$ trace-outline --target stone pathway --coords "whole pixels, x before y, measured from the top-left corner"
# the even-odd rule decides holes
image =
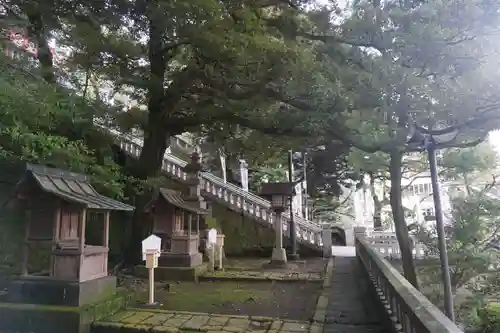
[[[130,309],[120,312],[104,321],[98,322],[93,324],[92,333],[97,333],[160,332],[176,333],[178,332],[235,333],[251,332],[252,333],[321,333],[321,326],[307,322],[295,321],[264,317],[233,316],[213,314],[173,311],[138,309]]]
[[[323,278],[321,273],[305,273],[283,272],[270,272],[248,271],[216,271],[214,272],[207,272],[200,276],[200,279],[209,280],[222,280],[245,281],[258,281],[262,280],[267,281],[292,282],[302,281],[321,282]]]
[[[346,257],[336,257],[333,272],[326,311],[324,333],[384,333],[388,331],[384,325],[380,321],[381,316],[377,310],[376,302],[370,294],[364,277],[359,270],[361,268],[357,266],[356,258]]]

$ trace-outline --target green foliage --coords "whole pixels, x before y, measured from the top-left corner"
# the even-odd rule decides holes
[[[480,326],[481,332],[488,333],[496,333],[500,331],[500,303],[489,303],[488,305],[478,311],[478,316],[480,320]]]
[[[454,148],[444,151],[442,160],[440,164],[445,169],[443,176],[448,179],[453,180],[461,179],[470,180],[492,173],[497,165],[498,159],[498,155],[497,153],[490,143],[486,142],[475,147],[469,148]]]
[[[106,139],[93,128],[92,119],[95,112],[87,103],[60,87],[48,84],[38,77],[34,68],[30,71],[21,63],[14,62],[10,59],[0,56],[0,115],[0,158],[48,165],[92,175],[94,183],[98,189],[108,195],[115,197],[123,197],[123,183],[118,166],[114,164],[109,148],[105,145],[111,141]],[[92,142],[93,137],[93,142],[102,141],[90,148],[86,141]]]
[[[472,326],[477,324],[474,312],[477,308],[490,299],[494,299],[500,292],[500,284],[498,280],[499,254],[498,250],[490,245],[497,241],[500,222],[500,206],[496,197],[488,195],[491,185],[481,190],[469,188],[468,195],[453,198],[453,220],[446,228],[448,256],[450,263],[450,272],[452,288],[462,321]],[[440,268],[436,267],[428,267],[420,271],[421,277],[428,289],[434,286],[434,290],[426,290],[430,298],[439,305],[442,305]],[[427,246],[430,254],[438,255],[437,236],[433,230],[419,230],[418,236],[420,241]]]

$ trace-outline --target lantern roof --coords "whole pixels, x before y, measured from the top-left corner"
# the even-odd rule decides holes
[[[291,183],[287,182],[279,182],[275,183],[263,183],[261,186],[260,195],[263,196],[271,196],[276,195],[289,196],[293,196],[297,193],[295,193],[295,188]]]

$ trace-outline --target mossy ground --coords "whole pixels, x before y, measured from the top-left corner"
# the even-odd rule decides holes
[[[290,271],[297,273],[323,273],[326,266],[327,260],[323,258],[309,258],[305,260],[290,262],[287,268],[275,268],[271,269],[267,264],[269,263],[269,258],[227,258],[224,262],[224,270],[229,271],[274,271],[286,273]]]
[[[309,320],[313,315],[316,301],[319,293],[320,285],[306,282],[289,283],[267,282],[252,283],[242,282],[215,282],[183,282],[165,285],[157,284],[155,296],[157,301],[161,303],[161,308],[166,310],[243,315],[276,317],[300,320]],[[143,290],[136,295],[136,304],[143,303],[147,300],[147,290]]]

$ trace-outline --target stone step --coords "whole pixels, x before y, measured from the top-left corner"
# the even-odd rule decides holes
[[[336,324],[331,325],[326,325],[323,333],[386,333],[387,331],[384,326],[378,325],[350,325]]]

